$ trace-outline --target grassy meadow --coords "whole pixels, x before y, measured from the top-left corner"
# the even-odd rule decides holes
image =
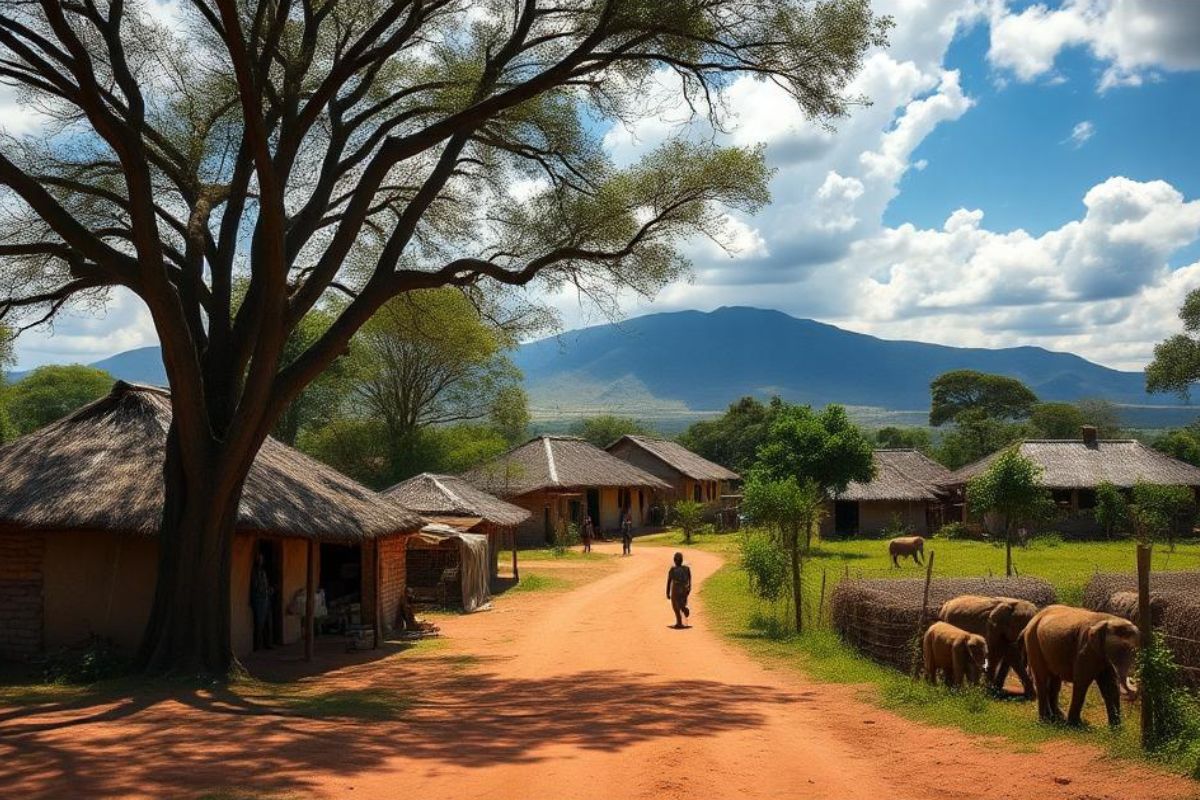
[[[869,660],[841,642],[829,626],[829,598],[836,583],[845,578],[922,578],[925,570],[908,560],[899,570],[891,566],[884,540],[821,541],[804,565],[806,633],[801,637],[786,631],[791,610],[783,604],[770,605],[752,596],[746,574],[738,567],[738,534],[696,536],[693,546],[722,553],[730,560],[700,588],[707,616],[720,632],[766,663],[799,670],[819,681],[860,685],[866,700],[920,722],[955,727],[972,734],[1000,737],[1016,748],[1031,747],[1048,740],[1068,738],[1102,746],[1115,755],[1142,759],[1137,709],[1127,705],[1123,710],[1123,726],[1109,730],[1098,690],[1091,690],[1083,714],[1087,725],[1081,730],[1038,722],[1035,703],[993,700],[981,689],[954,691],[936,687]],[[1131,542],[1063,542],[1051,537],[1014,550],[1014,562],[1020,575],[1043,578],[1055,586],[1060,602],[1078,604],[1089,577],[1096,572],[1133,572],[1135,555]],[[978,541],[928,540],[925,558],[934,551],[934,577],[953,577],[1004,574],[1004,547]],[[1172,553],[1164,546],[1155,548],[1154,570],[1200,570],[1200,543],[1185,543]],[[1200,777],[1200,740],[1155,758],[1171,769]],[[652,537],[645,543],[676,547],[683,541],[679,532]],[[826,580],[825,601],[821,602],[822,573]],[[1064,692],[1062,703],[1069,702],[1069,693]]]

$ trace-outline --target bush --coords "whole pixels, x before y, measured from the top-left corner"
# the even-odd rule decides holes
[[[741,542],[742,568],[747,572],[752,593],[761,600],[776,601],[783,596],[789,585],[789,565],[787,553],[767,534],[761,531],[755,531],[744,534]]]
[[[881,532],[881,537],[885,539],[890,539],[909,535],[909,528],[904,522],[902,516],[898,513],[893,513],[887,526],[884,527]]]
[[[569,548],[581,541],[579,528],[576,523],[572,522],[564,526],[560,526],[556,531],[554,541],[552,547],[553,554],[557,557],[564,557]]]
[[[43,671],[44,680],[49,683],[62,684],[89,684],[119,676],[128,670],[129,662],[116,648],[109,639],[93,636],[84,645],[57,651],[46,656]]]
[[[1031,539],[1030,544],[1036,547],[1049,548],[1055,548],[1063,545],[1064,539],[1062,535],[1056,532],[1049,532],[1036,535]]]
[[[1151,702],[1153,726],[1149,738],[1150,747],[1159,752],[1178,754],[1200,751],[1200,703],[1180,685],[1180,670],[1160,633],[1155,633],[1150,647],[1140,649],[1138,653],[1138,688],[1143,702]]]
[[[934,537],[937,538],[953,540],[964,540],[972,538],[966,525],[960,522],[951,522],[943,525],[935,532]]]

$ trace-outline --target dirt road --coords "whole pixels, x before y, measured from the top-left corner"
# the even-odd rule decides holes
[[[1198,784],[1107,758],[1097,750],[1059,743],[1032,753],[903,720],[856,700],[854,688],[810,683],[790,671],[766,670],[706,627],[703,602],[694,602],[693,629],[674,631],[664,585],[669,550],[641,547],[607,576],[567,593],[539,593],[502,599],[493,613],[451,618],[445,625],[450,647],[419,659],[404,654],[351,667],[320,679],[348,690],[374,686],[383,692],[416,687],[417,701],[398,720],[340,721],[278,717],[217,694],[76,711],[66,710],[33,717],[0,713],[0,788],[2,796],[147,797],[193,796],[216,786],[286,797],[436,798],[762,798],[1064,800],[1200,798]],[[688,552],[697,583],[720,566],[718,556]]]

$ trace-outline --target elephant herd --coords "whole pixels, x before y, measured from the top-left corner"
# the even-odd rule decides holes
[[[983,677],[993,691],[1002,692],[1009,670],[1016,673],[1027,699],[1038,698],[1039,717],[1046,722],[1063,720],[1058,700],[1063,681],[1072,683],[1072,696],[1066,719],[1072,726],[1081,724],[1081,711],[1089,686],[1095,681],[1105,702],[1109,725],[1120,724],[1120,691],[1132,697],[1137,694],[1128,679],[1140,637],[1135,625],[1117,616],[1063,605],[1052,605],[1040,610],[1028,601],[1013,598],[964,595],[944,603],[937,620],[925,633],[922,642],[925,675],[932,684],[941,671],[948,686],[958,686],[966,681],[977,685]]]

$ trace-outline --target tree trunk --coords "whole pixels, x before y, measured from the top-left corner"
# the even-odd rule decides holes
[[[185,467],[177,429],[173,424],[168,434],[164,468],[164,506],[159,542],[158,576],[152,609],[139,651],[138,664],[146,672],[226,678],[233,663],[231,635],[231,566],[233,537],[244,476],[219,475],[215,467],[192,475]]]
[[[793,530],[791,538],[791,567],[796,632],[801,634],[803,629],[802,612],[802,590],[800,570],[800,547],[798,532]]]
[[[1012,551],[1012,525],[1010,520],[1006,518],[1005,521],[1006,560],[1006,577],[1012,577],[1013,572]]]

